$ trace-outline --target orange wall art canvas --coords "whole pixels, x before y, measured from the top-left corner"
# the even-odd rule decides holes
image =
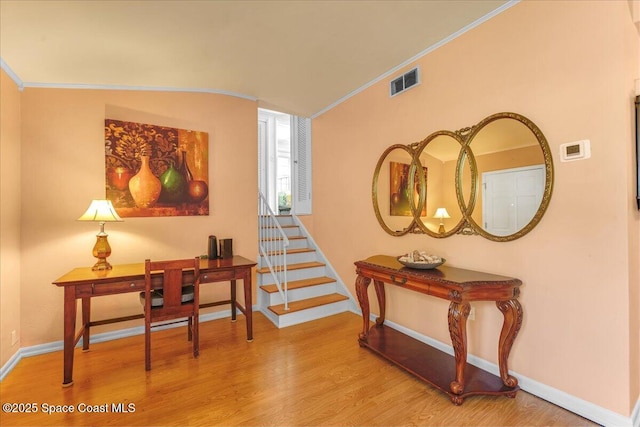
[[[105,119],[105,148],[106,198],[110,200],[121,217],[175,216],[209,215],[208,148],[208,133],[188,130],[117,120]]]

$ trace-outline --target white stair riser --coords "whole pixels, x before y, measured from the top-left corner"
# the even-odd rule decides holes
[[[316,261],[317,257],[315,251],[305,252],[296,253],[298,252],[291,253],[287,252],[286,257],[287,263],[288,265]],[[275,262],[282,266],[283,263],[284,255],[280,255],[271,258],[271,263]],[[261,261],[261,265],[266,265],[263,259]]]
[[[287,271],[287,280],[290,281],[306,279],[308,278],[326,276],[324,265],[320,267],[317,267],[294,270]],[[276,283],[275,282],[271,274],[272,273],[260,273],[259,282],[258,280],[259,285],[264,285]]]
[[[291,239],[289,240],[289,244],[288,249],[297,249],[308,248],[308,241],[305,237],[301,239]]]
[[[295,236],[300,236],[300,231],[299,227],[286,227],[282,228],[286,236],[290,237]]]
[[[290,216],[279,216],[278,215],[277,220],[281,226],[284,225],[295,225],[292,217]]]
[[[295,301],[331,294],[336,292],[336,282],[331,283],[311,286],[297,289],[289,290],[287,294],[289,302]],[[283,304],[284,301],[280,293],[281,292],[269,293],[261,289],[259,291],[265,295],[263,295],[268,306]]]
[[[300,249],[308,247],[308,241],[305,237],[300,239],[289,239],[289,245],[286,247],[289,249]],[[279,242],[275,243],[266,241],[261,245],[268,251],[275,250],[279,250],[282,246]]]
[[[349,300],[345,300],[303,310],[279,316],[276,315],[268,309],[262,312],[280,328],[294,325],[330,316],[347,311],[349,311]]]
[[[295,236],[299,236],[300,232],[299,227],[282,227],[282,229],[285,235],[289,237]],[[270,227],[266,227],[267,229],[263,231],[265,231],[264,235],[267,236],[276,237],[274,236],[279,236],[279,232],[276,228]]]

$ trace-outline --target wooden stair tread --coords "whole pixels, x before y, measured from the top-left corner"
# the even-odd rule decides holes
[[[316,277],[312,278],[293,281],[288,281],[288,290],[298,289],[317,285],[331,283],[335,282],[335,279],[328,277],[325,276],[321,277]],[[261,286],[261,289],[268,293],[274,293],[278,292],[277,286],[274,284],[267,285]]]
[[[329,304],[349,299],[347,296],[335,293],[333,294],[312,298],[296,301],[289,301],[289,310],[284,310],[284,304],[267,307],[277,315],[284,315],[307,309]]]
[[[324,267],[325,265],[324,263],[316,262],[304,262],[306,263],[288,264],[287,271],[309,268],[320,267]],[[255,271],[260,274],[269,273],[269,267],[263,267]],[[280,271],[282,268],[282,266],[276,266],[276,270]]]

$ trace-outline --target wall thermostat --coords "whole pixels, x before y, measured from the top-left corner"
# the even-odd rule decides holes
[[[562,162],[572,161],[576,160],[580,160],[590,158],[591,154],[590,147],[590,140],[581,140],[573,142],[560,145],[560,158]]]

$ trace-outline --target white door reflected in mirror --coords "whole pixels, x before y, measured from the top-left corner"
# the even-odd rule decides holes
[[[497,236],[507,236],[513,234],[522,229],[532,220],[538,209],[542,200],[545,184],[545,172],[544,165],[533,165],[535,166],[487,172],[482,174],[482,198],[483,227],[487,232]]]

